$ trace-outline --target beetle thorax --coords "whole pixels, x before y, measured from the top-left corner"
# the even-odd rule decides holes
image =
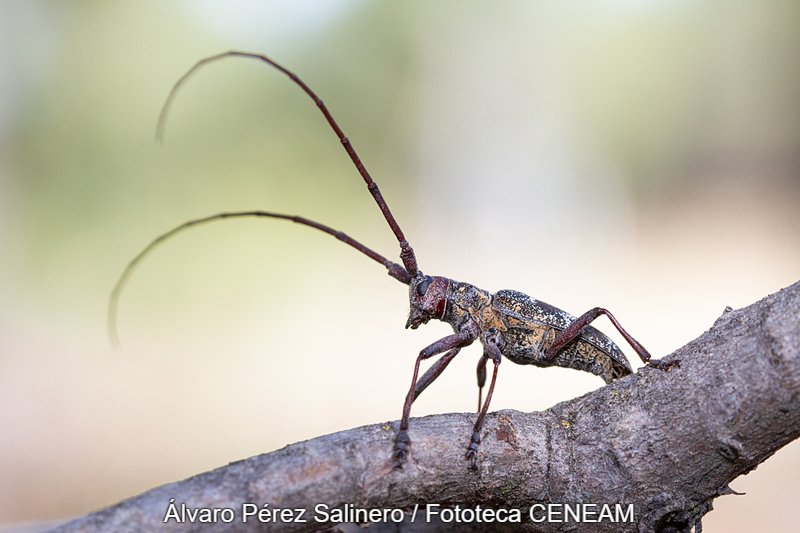
[[[483,320],[483,315],[491,310],[492,295],[487,291],[478,288],[470,284],[461,282],[451,281],[448,290],[448,294],[447,298],[448,302],[446,312],[443,320],[451,324],[455,330],[469,318],[471,318],[481,323]]]

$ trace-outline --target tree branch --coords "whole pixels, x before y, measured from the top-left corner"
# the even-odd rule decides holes
[[[425,523],[426,503],[472,509],[519,509],[523,524],[492,524],[492,530],[574,531],[575,521],[532,523],[527,511],[535,504],[593,504],[597,520],[603,503],[634,504],[634,523],[597,522],[581,524],[581,531],[689,531],[709,509],[715,496],[732,493],[727,483],[748,472],[800,434],[800,282],[742,310],[727,310],[708,331],[667,358],[681,360],[681,366],[668,372],[647,368],[579,398],[556,405],[544,412],[527,414],[509,410],[493,413],[486,419],[477,472],[469,470],[464,455],[476,414],[444,414],[414,420],[409,433],[413,443],[409,460],[402,470],[393,470],[390,458],[398,422],[362,427],[301,442],[156,489],[52,530],[61,533],[111,531],[316,531],[336,524],[315,522],[314,505],[326,504],[328,509],[412,509],[419,503],[419,512],[413,524],[408,516],[403,524],[375,523],[370,531],[482,530],[486,523]],[[259,522],[257,515],[242,517],[244,503],[257,505],[245,509],[307,509],[306,523]],[[182,503],[189,509],[218,509],[215,524],[197,523],[214,511],[196,515],[194,523],[164,519],[171,508],[180,517]]]

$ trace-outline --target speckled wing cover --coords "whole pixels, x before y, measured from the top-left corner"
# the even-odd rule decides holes
[[[530,364],[543,367],[556,366],[586,371],[600,376],[607,384],[618,378],[632,373],[632,369],[626,357],[616,345],[606,336],[591,326],[587,326],[578,338],[568,344],[550,361],[544,360],[544,354],[548,347],[553,343],[557,333],[565,328],[577,318],[549,304],[539,301],[519,292],[510,290],[500,290],[493,296],[492,307],[500,314],[507,329],[504,333],[507,343],[502,355],[519,364]]]

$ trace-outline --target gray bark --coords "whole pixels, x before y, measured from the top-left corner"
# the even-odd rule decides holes
[[[484,428],[477,472],[468,470],[464,455],[476,414],[444,414],[412,420],[410,432],[412,443],[410,459],[402,470],[393,470],[390,458],[398,422],[361,427],[294,444],[277,451],[253,457],[173,484],[166,485],[54,529],[59,533],[99,531],[314,531],[334,525],[315,522],[313,507],[321,503],[333,508],[420,509],[414,523],[375,523],[369,531],[477,531],[487,529],[485,523],[425,523],[425,505],[519,509],[523,524],[491,524],[491,530],[558,531],[690,531],[711,508],[713,498],[731,492],[727,483],[746,473],[800,435],[800,282],[744,309],[726,311],[707,332],[666,358],[680,360],[680,367],[666,372],[649,367],[577,399],[558,404],[544,412],[524,413],[508,410],[489,415]],[[634,505],[634,522],[531,522],[527,512],[533,504],[598,504],[619,502]],[[234,521],[208,524],[163,522],[172,498],[179,513],[183,504],[192,509],[233,509]],[[271,509],[308,509],[305,523],[260,523],[255,515],[243,522],[243,502]]]

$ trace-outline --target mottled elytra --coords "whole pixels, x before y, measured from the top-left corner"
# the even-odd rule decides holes
[[[626,332],[612,314],[605,309],[596,307],[577,318],[550,305],[515,291],[505,290],[492,294],[469,284],[442,277],[424,275],[418,268],[415,255],[378,188],[348,140],[320,98],[294,74],[264,55],[235,51],[230,51],[200,61],[178,80],[167,98],[158,121],[157,140],[162,138],[167,114],[178,90],[194,72],[210,62],[229,57],[242,57],[260,60],[285,74],[312,98],[338,137],[362,177],[399,244],[402,265],[392,262],[343,233],[303,217],[260,211],[223,213],[186,222],[156,238],[130,262],[121,275],[110,296],[108,319],[109,334],[113,344],[117,344],[116,311],[120,294],[135,267],[156,246],[184,229],[220,219],[247,217],[264,217],[288,220],[326,232],[383,265],[390,276],[409,286],[410,313],[405,327],[415,329],[433,319],[452,325],[454,334],[442,338],[421,350],[416,358],[411,385],[405,400],[392,458],[395,468],[401,468],[408,456],[411,442],[408,433],[411,404],[440,375],[461,349],[477,340],[483,345],[483,353],[477,365],[478,397],[478,416],[465,454],[471,468],[475,468],[481,436],[480,432],[493,394],[499,365],[503,356],[518,364],[529,364],[542,367],[557,366],[586,371],[599,376],[607,383],[632,373],[631,366],[623,353],[609,338],[589,325],[597,316],[606,315],[643,362],[663,370],[678,365],[678,361],[664,362],[652,358],[645,348]],[[420,362],[437,355],[442,355],[420,378],[419,373]],[[487,376],[487,365],[490,359],[493,365],[492,378],[484,401],[481,395]]]

